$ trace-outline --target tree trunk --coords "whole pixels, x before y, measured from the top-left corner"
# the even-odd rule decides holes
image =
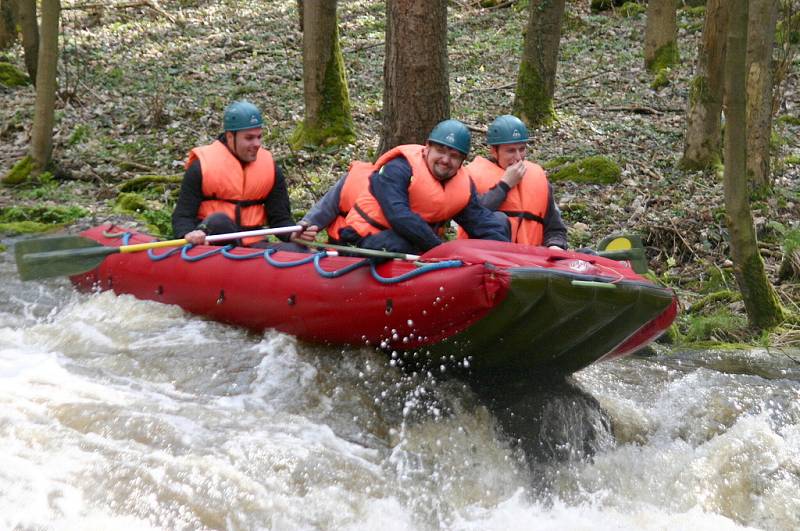
[[[555,117],[553,103],[562,21],[565,8],[565,0],[532,0],[529,7],[530,13],[525,39],[523,55],[520,64],[513,112],[532,127],[550,123]]]
[[[687,169],[708,169],[721,163],[721,118],[725,48],[727,29],[728,7],[720,0],[708,0],[702,40],[699,51],[695,75],[691,83],[687,116],[687,127],[683,158],[680,165]]]
[[[57,65],[59,52],[58,42],[59,34],[60,0],[41,0],[41,38],[38,61],[36,87],[36,96],[30,155],[34,160],[38,171],[42,171],[49,166],[52,148],[52,137],[54,122]]]
[[[37,73],[37,65],[39,58],[39,30],[37,22],[37,13],[36,0],[18,0],[18,13],[21,29],[25,63],[30,78],[36,85]]]
[[[759,253],[749,203],[749,189],[746,172],[747,153],[746,148],[746,65],[748,18],[748,0],[729,0],[730,12],[725,69],[725,85],[724,110],[726,114],[724,188],[727,224],[730,235],[731,254],[734,264],[734,273],[739,286],[751,326],[758,330],[770,328],[780,323],[783,317],[781,308],[776,295],[766,276],[762,259]]]
[[[679,53],[677,45],[677,5],[676,0],[649,0],[647,10],[644,50],[645,66],[649,71],[657,74],[666,68],[678,63],[679,59]]]
[[[438,122],[449,117],[450,110],[447,50],[447,0],[387,0],[386,45],[384,72],[383,129],[378,151],[382,153],[398,145],[410,143],[424,143],[429,133]]]
[[[299,21],[299,30],[302,32],[304,29],[304,0],[297,0],[297,5]]]
[[[748,176],[753,189],[757,191],[765,192],[771,187],[770,172],[770,141],[772,121],[773,68],[772,59],[775,32],[778,16],[778,0],[751,0],[749,7],[746,92],[747,98],[747,147],[748,151],[747,168]]]
[[[337,0],[304,0],[303,61],[305,118],[293,134],[291,142],[295,150],[305,145],[338,145],[350,143],[355,139],[346,75],[337,26]]]
[[[16,21],[17,16],[16,11],[16,0],[0,0],[0,50],[4,50],[10,47],[17,40]]]

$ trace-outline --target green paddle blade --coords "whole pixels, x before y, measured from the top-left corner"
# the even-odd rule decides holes
[[[120,251],[115,247],[105,247],[93,240],[77,236],[60,236],[62,237],[43,238],[19,241],[15,245],[15,257],[19,276],[23,280],[28,280],[73,275],[92,270],[100,264],[107,255]]]

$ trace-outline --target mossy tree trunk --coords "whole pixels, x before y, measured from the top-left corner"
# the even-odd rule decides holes
[[[4,50],[10,47],[17,39],[16,22],[17,15],[16,12],[16,0],[0,0],[0,50]]]
[[[772,55],[778,16],[778,0],[751,0],[749,7],[746,92],[747,98],[747,146],[748,152],[747,167],[748,175],[752,188],[757,191],[766,192],[771,188],[770,169],[770,142],[772,122],[773,72]]]
[[[37,71],[37,66],[39,54],[39,30],[37,20],[37,4],[36,0],[18,0],[18,13],[21,29],[25,63],[30,78],[36,85]]]
[[[378,152],[382,153],[398,145],[410,143],[423,143],[431,130],[438,122],[449,117],[450,107],[447,50],[447,0],[388,0],[386,6],[386,46],[384,68],[383,124]]]
[[[707,169],[718,165],[721,160],[721,119],[725,48],[727,29],[728,8],[724,0],[708,0],[702,39],[698,55],[695,74],[690,86],[689,101],[686,120],[687,124],[683,157],[681,163],[682,167],[689,169]]]
[[[30,151],[30,155],[34,160],[38,171],[42,171],[49,165],[52,149],[52,135],[53,131],[56,90],[56,79],[59,48],[58,42],[59,34],[60,0],[41,0],[41,19],[40,42],[37,73],[35,108]]]
[[[645,67],[651,72],[657,74],[666,68],[678,63],[679,55],[677,44],[677,0],[650,0],[647,6],[644,51]]]
[[[553,103],[561,30],[565,4],[565,0],[531,0],[529,7],[530,13],[525,36],[524,48],[520,64],[513,111],[525,122],[534,127],[552,122],[555,117],[555,112]]]
[[[296,149],[306,145],[338,145],[350,143],[355,138],[347,83],[342,53],[339,42],[337,23],[337,0],[304,0],[303,29],[303,60],[305,119],[294,132],[291,142]]]
[[[725,142],[724,196],[735,278],[739,286],[751,326],[758,330],[772,328],[783,320],[782,310],[775,293],[767,278],[757,244],[749,202],[749,188],[746,171],[747,154],[746,135],[746,66],[748,19],[748,0],[729,0],[730,12],[725,65],[725,90],[724,103],[726,119]]]

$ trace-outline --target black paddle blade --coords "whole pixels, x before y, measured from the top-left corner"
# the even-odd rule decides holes
[[[19,276],[23,280],[28,280],[73,275],[89,271],[98,266],[107,255],[119,252],[117,247],[105,247],[93,240],[77,236],[60,236],[62,237],[42,238],[19,241],[15,245],[15,257]]]

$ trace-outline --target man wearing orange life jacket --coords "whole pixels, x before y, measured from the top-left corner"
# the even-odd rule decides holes
[[[367,189],[361,192],[345,219],[345,226],[338,230],[341,242],[355,244],[360,247],[407,253],[421,253],[441,244],[440,230],[452,219],[461,225],[471,237],[503,241],[509,241],[508,224],[498,221],[494,214],[478,202],[474,186],[461,166],[470,148],[470,133],[464,124],[456,120],[444,120],[432,130],[425,145],[404,145],[396,147],[381,156],[375,164]]]
[[[230,233],[261,228],[267,225],[271,227],[294,226],[285,180],[279,167],[274,161],[270,152],[261,147],[263,121],[260,111],[248,101],[237,101],[227,107],[223,116],[224,132],[211,144],[192,149],[186,163],[186,169],[179,196],[172,217],[173,233],[196,245],[203,244],[207,235]],[[243,239],[245,245],[265,246],[263,237]],[[288,243],[278,245],[288,250],[305,251],[303,247]],[[288,241],[289,234],[278,237]]]
[[[298,224],[305,228],[299,237],[301,240],[314,241],[318,231],[322,228],[326,229],[329,243],[336,244],[343,243],[338,232],[345,226],[347,215],[352,208],[361,192],[367,189],[369,185],[369,178],[375,169],[375,165],[361,161],[352,161],[347,173],[317,202],[313,206]]]
[[[511,242],[565,249],[568,245],[566,228],[553,198],[552,188],[543,169],[538,165],[526,161],[528,130],[522,121],[512,115],[504,115],[495,119],[489,127],[486,138],[491,150],[491,160],[478,156],[466,168],[477,188],[481,204],[493,211],[497,211],[506,216],[510,225]],[[468,237],[464,231],[459,230],[459,237]]]

